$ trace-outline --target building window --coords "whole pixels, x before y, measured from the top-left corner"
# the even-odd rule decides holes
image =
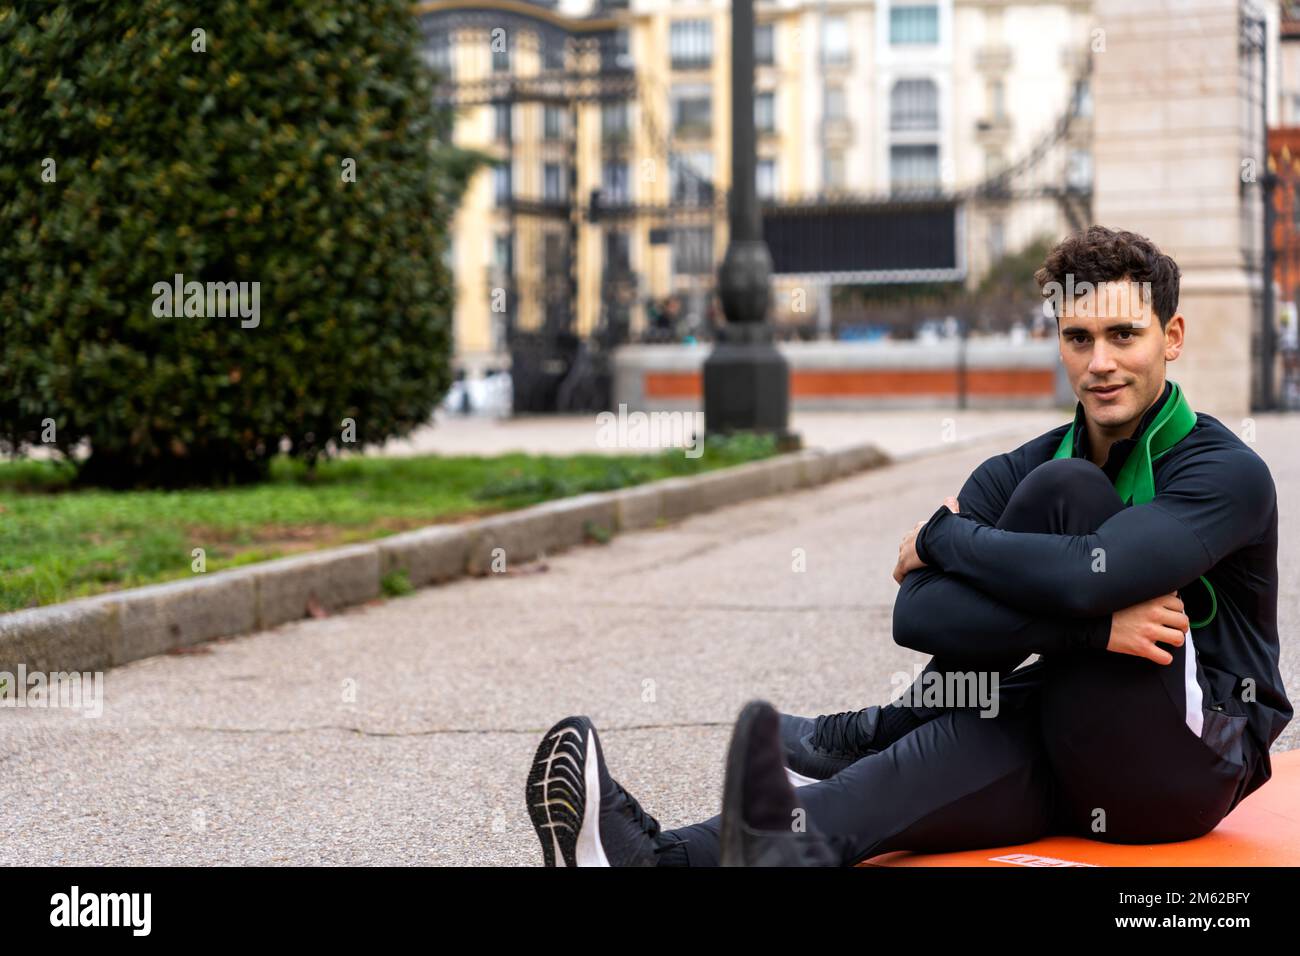
[[[849,63],[851,47],[847,20],[845,16],[836,15],[823,18],[822,43],[822,59],[824,64],[841,65]]]
[[[673,134],[680,136],[706,136],[712,131],[711,97],[711,89],[707,84],[691,85],[678,84],[672,87],[672,104]]]
[[[428,37],[422,52],[426,64],[437,73],[440,80],[449,81],[454,79],[451,52],[450,36],[446,33],[440,33]]]
[[[827,85],[824,91],[825,104],[824,109],[824,118],[829,121],[841,121],[847,118],[846,101],[844,87],[839,84]]]
[[[669,155],[670,189],[671,201],[682,203],[704,203],[711,202],[713,198],[713,173],[712,154],[708,152],[698,152],[680,153],[675,152]]]
[[[912,44],[938,44],[939,14],[938,5],[922,5],[896,6],[890,9],[890,43],[895,45]]]
[[[512,198],[511,167],[507,164],[493,167],[493,193],[495,202],[499,206],[508,205]]]
[[[564,202],[567,194],[567,185],[564,166],[557,163],[545,163],[543,169],[543,201],[548,202]]]
[[[563,130],[563,111],[560,106],[549,104],[543,106],[543,134],[545,139],[554,140],[561,138]]]
[[[671,238],[672,269],[675,275],[709,275],[713,270],[712,229],[708,227],[674,228]]]
[[[496,235],[494,242],[494,265],[503,275],[510,276],[513,272],[513,236],[508,235]]]
[[[990,219],[989,226],[988,244],[991,263],[995,263],[1005,256],[1005,229],[1003,220],[999,218]]]
[[[564,251],[566,244],[562,235],[557,233],[546,233],[544,237],[543,252],[543,265],[545,272],[549,275],[562,275],[567,273]]]
[[[769,91],[755,93],[754,103],[755,127],[759,133],[775,133],[776,123],[774,93]]]
[[[898,190],[933,189],[939,187],[939,149],[937,145],[896,145],[891,147],[890,158],[891,188]]]
[[[632,68],[632,59],[630,53],[628,30],[620,29],[608,35],[602,37],[600,41],[601,63],[602,70],[627,70]]]
[[[994,149],[986,150],[985,159],[985,174],[986,178],[991,178],[1001,173],[1004,167],[1005,161],[1004,156],[1001,150]]]
[[[510,103],[494,103],[493,107],[494,119],[494,134],[497,142],[510,142],[512,138],[512,108]]]
[[[1081,79],[1075,82],[1071,99],[1071,107],[1075,117],[1086,118],[1092,116],[1092,99],[1090,85],[1088,79]]]
[[[624,230],[607,229],[605,233],[605,269],[611,273],[625,273],[631,271],[630,254],[630,234]]]
[[[505,37],[492,39],[492,58],[491,65],[493,73],[508,73],[510,69],[510,60],[509,39]]]
[[[757,65],[775,65],[775,25],[771,23],[764,23],[755,25],[755,36],[754,49],[755,61]]]
[[[712,58],[712,24],[710,20],[699,19],[695,20],[680,20],[672,23],[670,29],[670,53],[672,68],[677,69],[702,69],[710,66]]]
[[[891,114],[890,129],[896,131],[930,131],[938,129],[938,91],[935,83],[928,79],[909,79],[896,82],[891,91]]]
[[[756,190],[759,199],[774,199],[778,195],[776,161],[771,159],[758,159],[756,166]]]
[[[565,67],[565,42],[561,40],[547,40],[544,45],[543,70],[562,71]]]
[[[616,161],[604,162],[602,174],[602,203],[609,205],[627,205],[631,200],[629,167],[627,163]]]
[[[988,102],[988,115],[995,120],[1001,120],[1005,118],[1005,89],[1002,80],[994,80],[989,83],[987,88]]]
[[[627,101],[605,102],[601,107],[602,139],[609,141],[620,141],[628,138],[629,128],[629,110]]]
[[[844,151],[836,149],[825,151],[823,163],[823,181],[825,190],[844,190],[847,181],[846,170],[846,159]]]
[[[1067,159],[1066,180],[1069,187],[1076,190],[1087,190],[1092,187],[1093,175],[1092,155],[1089,151],[1080,149],[1071,149],[1068,154]]]

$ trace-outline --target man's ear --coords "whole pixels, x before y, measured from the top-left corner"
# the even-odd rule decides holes
[[[1175,361],[1181,353],[1185,339],[1185,321],[1181,312],[1176,312],[1171,318],[1164,331],[1165,339],[1164,355],[1167,362]]]

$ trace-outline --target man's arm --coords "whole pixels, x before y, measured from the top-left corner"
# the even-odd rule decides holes
[[[1152,502],[1122,509],[1089,535],[1061,535],[1005,531],[963,519],[941,506],[916,537],[917,557],[927,565],[954,574],[989,595],[1028,613],[1090,618],[1108,614],[1177,589],[1197,579],[1226,556],[1261,534],[1274,505],[1276,493],[1267,465],[1254,453],[1245,448],[1207,451],[1188,460]]]
[[[893,608],[893,634],[896,644],[933,655],[960,658],[1018,652],[1024,654],[1058,652],[1087,647],[1105,650],[1111,633],[1111,615],[1065,619],[1028,614],[989,595],[953,575],[929,566],[908,572],[902,583]]]
[[[1030,614],[997,599],[953,575],[931,566],[909,572],[903,579],[893,608],[893,633],[896,644],[929,654],[960,658],[1008,653],[1047,653],[1082,647],[1105,649],[1110,635],[1111,615],[1072,621]],[[954,520],[991,528],[1000,517],[1025,468],[1017,451],[988,458],[969,476],[957,495],[960,512],[952,515]]]

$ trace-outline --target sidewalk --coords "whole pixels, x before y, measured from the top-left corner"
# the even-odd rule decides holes
[[[904,409],[900,410],[802,412],[791,415],[791,429],[802,437],[805,448],[836,449],[863,443],[874,443],[892,457],[941,448],[948,442],[1002,436],[1022,431],[1031,436],[1068,421],[1073,411],[1027,410]],[[513,451],[560,455],[578,453],[628,453],[628,448],[603,448],[597,443],[600,427],[595,414],[567,416],[531,416],[507,419],[479,417],[439,416],[435,424],[419,429],[406,439],[392,441],[368,454],[400,456],[423,454],[458,455],[493,455]]]
[[[609,545],[578,548],[507,575],[465,580],[333,616],[131,664],[108,673],[104,717],[89,720],[67,711],[14,710],[0,716],[0,864],[538,864],[541,856],[524,808],[525,775],[541,731],[568,713],[588,713],[600,728],[611,770],[667,828],[716,813],[730,726],[743,702],[759,695],[790,712],[814,714],[884,701],[896,690],[890,678],[925,662],[890,639],[894,562],[901,536],[942,502],[982,460],[1038,433],[1029,427],[1016,439],[993,440],[861,474],[817,489],[727,508],[662,529],[616,536]],[[1300,525],[1300,418],[1260,417],[1256,449],[1270,464],[1281,496],[1283,670],[1294,698],[1300,690]],[[1300,747],[1300,722],[1292,722],[1277,749]],[[792,570],[795,549],[803,549],[807,571]]]

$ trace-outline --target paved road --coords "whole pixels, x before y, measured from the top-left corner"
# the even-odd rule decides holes
[[[524,778],[540,731],[568,713],[589,713],[601,728],[612,770],[667,827],[715,813],[731,720],[747,699],[763,695],[786,710],[811,714],[885,700],[892,693],[891,675],[922,663],[920,656],[892,645],[888,629],[895,586],[890,575],[899,539],[916,521],[929,515],[981,460],[1011,444],[1001,441],[948,450],[802,493],[750,503],[564,554],[508,575],[464,581],[334,616],[207,646],[201,652],[143,660],[108,673],[104,715],[90,720],[59,709],[0,711],[0,864],[537,864],[541,857],[523,807]],[[1270,463],[1283,498],[1283,660],[1293,698],[1300,692],[1300,492],[1300,419],[1260,419],[1256,447]],[[1279,750],[1300,746],[1300,721],[1279,742]],[[804,549],[806,572],[792,571],[794,549]]]
[[[791,414],[791,429],[800,435],[806,448],[834,449],[870,442],[892,456],[929,451],[948,442],[984,437],[999,437],[1028,429],[1027,434],[1041,433],[1071,418],[1074,405],[1065,410],[949,409],[909,409],[840,411],[796,411]],[[365,452],[371,455],[400,456],[420,454],[498,454],[509,451],[524,451],[541,454],[604,453],[628,453],[627,447],[601,447],[601,437],[614,431],[613,427],[603,430],[595,415],[564,415],[526,416],[504,419],[439,415],[434,424],[417,429],[408,439],[394,440]],[[660,443],[671,446],[676,426],[660,426]],[[689,427],[695,420],[682,418],[681,425]],[[679,434],[688,438],[690,433],[684,428]]]

